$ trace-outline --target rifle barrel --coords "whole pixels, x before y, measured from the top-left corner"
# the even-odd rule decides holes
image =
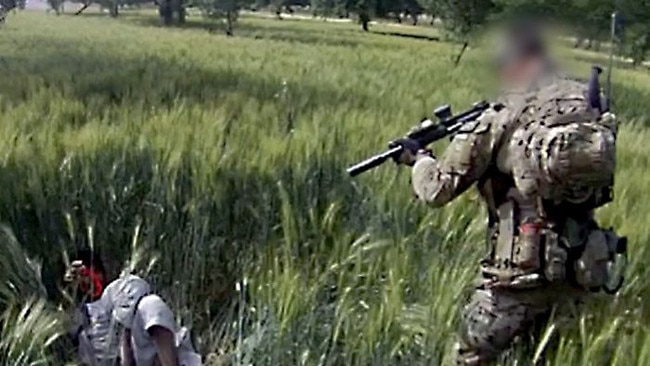
[[[464,124],[474,120],[481,116],[485,110],[489,108],[490,104],[485,101],[478,102],[470,109],[459,114],[443,120],[438,123],[431,126],[414,132],[407,137],[418,141],[423,147],[435,141],[454,134]],[[347,172],[352,178],[382,164],[389,159],[397,157],[403,152],[403,146],[396,146],[380,154],[371,157],[347,169]]]
[[[348,174],[352,177],[356,176],[362,173],[382,164],[387,160],[400,155],[404,149],[401,145],[396,147],[392,148],[383,153],[376,155],[357,164],[347,169]]]

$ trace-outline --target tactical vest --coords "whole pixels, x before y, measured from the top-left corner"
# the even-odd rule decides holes
[[[592,217],[592,210],[610,201],[613,182],[614,151],[611,147],[613,142],[607,126],[599,121],[600,116],[582,108],[585,97],[577,82],[559,86],[570,90],[557,90],[557,85],[545,88],[545,93],[531,92],[514,114],[511,130],[505,133],[493,159],[494,166],[479,184],[479,188],[488,205],[490,214],[490,257],[482,262],[483,275],[489,285],[513,288],[531,288],[554,282],[567,280],[579,286],[591,289],[600,288],[609,279],[607,267],[616,255],[624,251],[626,240],[617,236],[611,231],[600,231]],[[498,166],[500,161],[508,161],[502,166]],[[590,134],[582,140],[582,134]]]

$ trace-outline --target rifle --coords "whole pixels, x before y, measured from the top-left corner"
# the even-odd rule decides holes
[[[423,147],[443,138],[454,135],[465,123],[475,121],[486,110],[490,108],[490,104],[484,100],[476,103],[468,110],[453,116],[449,105],[442,105],[434,110],[434,114],[440,122],[436,123],[429,119],[425,119],[420,122],[419,128],[409,133],[406,137],[417,142]],[[352,177],[354,177],[378,166],[390,159],[396,159],[403,153],[404,147],[393,142],[389,142],[389,150],[369,158],[347,169],[348,174]]]

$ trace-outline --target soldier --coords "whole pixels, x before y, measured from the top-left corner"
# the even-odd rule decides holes
[[[527,26],[514,26],[507,36],[507,46],[501,53],[498,64],[498,75],[508,92],[477,120],[464,126],[453,139],[442,158],[438,160],[414,140],[399,140],[405,151],[399,159],[400,163],[412,166],[412,184],[417,197],[433,206],[443,206],[476,184],[488,208],[490,254],[481,263],[479,283],[464,310],[457,357],[458,365],[483,365],[495,361],[517,336],[529,331],[539,317],[547,314],[552,307],[581,299],[592,290],[617,291],[622,279],[615,276],[611,267],[625,254],[626,238],[619,238],[612,230],[601,230],[592,218],[592,211],[610,201],[614,170],[616,125],[614,115],[601,109],[599,89],[595,99],[589,97],[590,87],[585,83],[560,75],[549,62],[542,38],[537,29]]]

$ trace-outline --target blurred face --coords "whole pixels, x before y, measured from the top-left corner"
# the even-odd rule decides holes
[[[543,67],[543,62],[540,58],[534,57],[527,57],[513,60],[503,65],[499,70],[499,79],[502,86],[510,88],[524,87],[530,83],[541,71]]]

